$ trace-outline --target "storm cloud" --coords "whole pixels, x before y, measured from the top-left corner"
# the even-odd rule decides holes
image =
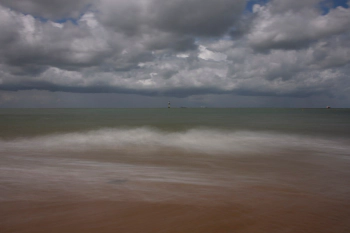
[[[309,0],[305,1],[283,0],[278,1],[212,0],[98,0],[58,1],[28,0],[16,1],[0,0],[0,98],[0,105],[8,106],[13,99],[14,93],[35,91],[49,93],[109,93],[155,97],[180,98],[192,99],[199,95],[215,106],[212,100],[221,98],[212,96],[241,96],[310,99],[316,97],[334,99],[341,99],[341,106],[349,106],[350,68],[350,10],[346,1],[341,4],[331,1]],[[211,101],[202,96],[211,96]]]

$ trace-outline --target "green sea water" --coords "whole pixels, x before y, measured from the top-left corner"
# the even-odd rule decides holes
[[[195,128],[206,128],[233,131],[255,131],[259,132],[264,131],[284,133],[284,134],[317,135],[327,137],[350,137],[350,109],[254,109],[243,108],[221,109],[210,109],[174,108],[172,109],[0,109],[0,138],[6,139],[63,133],[78,132],[85,132],[93,130],[148,127],[168,132],[180,132]]]

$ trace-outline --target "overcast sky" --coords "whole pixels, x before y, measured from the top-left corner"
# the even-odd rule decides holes
[[[328,105],[335,107],[350,107],[350,8],[350,1],[343,0],[137,0],[0,0],[0,107],[165,107],[170,100],[173,106],[201,107],[324,107]]]

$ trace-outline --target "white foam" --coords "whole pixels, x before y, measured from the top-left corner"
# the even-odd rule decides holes
[[[271,132],[228,131],[213,129],[192,129],[187,131],[177,132],[167,132],[149,128],[143,127],[142,128],[124,129],[102,129],[93,131],[52,135],[29,138],[23,138],[10,141],[0,141],[0,151],[20,151],[72,151],[105,150],[116,150],[126,148],[142,148],[143,151],[160,148],[170,148],[183,150],[191,152],[210,153],[263,153],[278,149],[297,149],[321,151],[322,152],[329,151],[343,153],[349,153],[350,146],[348,142],[330,139],[293,135]]]
[[[280,183],[276,169],[274,173],[262,172],[266,167],[262,166],[257,174],[251,167],[243,164],[243,172],[237,169],[240,165],[225,164],[219,153],[231,156],[246,154],[280,154],[271,152],[293,149],[312,152],[349,157],[350,147],[346,140],[330,139],[315,137],[266,132],[233,131],[213,129],[195,129],[179,132],[168,132],[147,128],[136,128],[132,129],[104,129],[86,132],[51,135],[37,137],[17,139],[9,141],[0,140],[0,184],[2,191],[0,200],[15,200],[42,199],[41,193],[54,196],[62,193],[82,195],[87,198],[108,198],[119,200],[133,198],[140,200],[156,201],[174,198],[194,198],[189,201],[198,200],[198,190],[209,196],[218,194],[224,195],[228,189],[240,190],[257,184],[268,185],[282,185],[293,190],[298,182]],[[168,148],[193,152],[206,153],[214,156],[207,160],[208,156],[190,156],[188,161],[191,166],[184,166],[179,162],[183,157],[179,156],[178,160],[164,156],[164,160],[160,159],[153,163],[139,163],[139,160],[117,159],[91,159],[80,156],[74,156],[74,151],[81,155],[86,151],[97,150],[94,156],[102,154],[101,150],[117,150],[130,148],[142,148],[137,152],[151,151]],[[324,180],[328,174],[333,175],[332,170],[327,169],[322,177],[310,178],[315,188],[324,191]],[[339,185],[329,190],[343,196],[348,193],[348,186],[336,183],[332,180],[329,184]],[[315,164],[317,160],[309,162],[317,168],[321,165]],[[343,167],[337,166],[331,169],[342,171]],[[32,190],[31,196],[21,190]],[[67,151],[70,156],[57,156]],[[284,180],[294,179],[289,174]],[[313,171],[311,166],[304,175]],[[304,176],[301,170],[297,177]],[[205,165],[213,162],[214,167]],[[11,152],[15,152],[17,156],[11,156]],[[271,169],[277,168],[272,164]],[[329,160],[322,161],[333,161],[333,157]],[[39,154],[45,156],[35,156]]]

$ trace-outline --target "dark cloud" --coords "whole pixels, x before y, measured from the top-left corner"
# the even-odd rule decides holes
[[[245,12],[245,1],[219,0],[123,0],[77,1],[71,2],[51,1],[49,6],[47,1],[0,1],[0,89],[4,96],[14,96],[7,93],[36,90],[41,93],[78,93],[86,95],[90,93],[117,93],[125,95],[140,95],[152,98],[181,98],[194,100],[196,96],[201,96],[209,103],[213,103],[208,98],[216,95],[231,96],[259,96],[285,98],[301,98],[308,99],[318,97],[347,99],[350,83],[348,76],[350,69],[350,10],[342,7],[332,9],[326,14],[320,11],[316,0],[296,1],[288,0],[270,1],[262,5],[253,5],[253,12]],[[67,17],[75,17],[73,21],[66,20]]]
[[[179,35],[181,34],[203,36],[218,36],[226,32],[229,28],[233,26],[240,17],[245,6],[245,0],[232,1],[230,0],[219,0],[215,1],[209,0],[169,0],[165,1],[161,0],[130,0],[128,1],[124,0],[118,1],[104,0],[97,8],[104,13],[98,16],[103,24],[113,28],[117,31],[121,31],[129,35],[137,35],[151,29],[157,29],[161,31],[173,33]]]
[[[7,7],[25,14],[30,14],[35,16],[44,18],[49,19],[63,19],[69,17],[76,18],[88,8],[92,2],[91,0],[73,0],[75,1],[67,0],[49,0],[51,1],[43,0],[22,0],[18,1],[8,0],[0,0],[0,4]]]
[[[341,7],[332,10],[326,15],[321,15],[319,11],[312,7],[308,8],[303,8],[300,10],[295,12],[291,11],[280,13],[281,12],[275,13],[274,9],[278,4],[273,4],[273,2],[265,6],[255,6],[254,10],[256,15],[254,26],[248,36],[249,43],[257,50],[264,51],[271,49],[285,49],[292,50],[306,48],[311,44],[325,38],[350,32],[349,24],[350,22],[350,9],[346,9]],[[293,4],[300,1],[281,1],[280,4],[283,2],[289,6],[287,3]],[[298,6],[308,6],[305,1],[305,4],[297,5]]]
[[[312,54],[312,59],[313,65],[322,69],[336,68],[345,66],[350,64],[350,55],[349,51],[350,45],[350,33],[348,33],[341,36],[335,37],[328,40],[324,40],[315,45]]]
[[[0,58],[3,63],[13,67],[9,69],[15,73],[31,73],[36,74],[50,66],[62,68],[69,70],[79,69],[82,67],[87,67],[99,65],[108,57],[120,53],[119,46],[111,47],[109,43],[103,39],[99,38],[102,34],[97,34],[97,32],[86,26],[82,19],[78,26],[68,22],[64,24],[58,24],[50,21],[46,22],[39,21],[29,15],[23,15],[3,8],[0,9],[3,20],[2,35],[0,39],[2,43],[0,51]]]
[[[235,24],[241,15],[245,5],[245,1],[240,0],[236,1],[226,0],[219,0],[215,1],[209,0],[171,0],[167,1],[159,0],[154,1],[154,24],[161,29],[167,31],[171,31],[193,35],[206,36],[217,36],[222,34]]]
[[[193,50],[197,48],[197,45],[195,44],[195,40],[193,37],[187,36],[181,36],[165,33],[167,34],[163,36],[159,36],[156,38],[152,38],[144,44],[148,49],[153,50],[171,49],[179,52],[184,51]]]

